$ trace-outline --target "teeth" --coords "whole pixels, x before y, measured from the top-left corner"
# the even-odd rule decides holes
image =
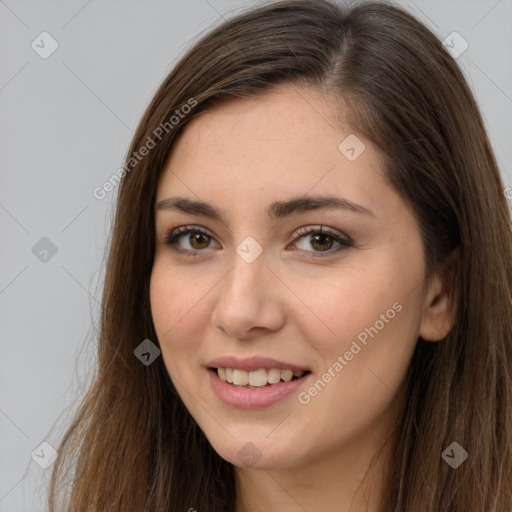
[[[263,387],[269,384],[278,384],[281,380],[287,382],[291,381],[293,377],[299,378],[303,376],[305,372],[301,370],[297,371],[293,371],[289,369],[284,369],[272,368],[267,371],[267,370],[263,368],[252,371],[247,371],[239,369],[227,368],[218,367],[217,371],[219,378],[224,381],[238,386]]]
[[[267,383],[267,373],[265,369],[260,369],[258,370],[244,373],[248,373],[248,379],[249,383],[251,386],[260,387],[265,386]]]
[[[293,371],[291,370],[282,370],[281,373],[281,379],[287,382],[291,381],[293,377]]]
[[[273,368],[268,371],[268,382],[271,384],[275,384],[281,381],[281,370],[276,368]]]
[[[237,369],[233,369],[233,384],[240,386],[243,386],[249,384],[249,373],[246,371]]]

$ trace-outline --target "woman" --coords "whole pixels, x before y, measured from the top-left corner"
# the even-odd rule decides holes
[[[253,9],[222,24],[195,44],[164,81],[139,124],[123,170],[104,289],[97,375],[61,445],[52,480],[49,509],[79,512],[163,510],[254,511],[259,510],[476,511],[510,512],[512,505],[511,473],[512,335],[512,248],[511,225],[502,181],[478,107],[456,63],[430,31],[402,9],[378,2],[346,8],[323,0],[288,0]],[[68,495],[58,493],[72,474]]]

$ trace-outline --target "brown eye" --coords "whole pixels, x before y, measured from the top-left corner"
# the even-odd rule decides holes
[[[189,235],[189,242],[191,246],[195,249],[202,249],[207,248],[210,242],[210,237],[202,233],[193,233]]]
[[[213,239],[208,233],[197,227],[191,227],[183,226],[173,230],[166,238],[165,243],[166,245],[170,245],[176,252],[180,252],[187,253],[191,255],[196,255],[202,250],[209,248],[210,244],[213,240]]]
[[[297,241],[293,245],[302,251],[312,253],[313,256],[316,253],[327,253],[324,255],[328,256],[351,247],[352,243],[351,239],[345,236],[341,233],[328,231],[322,226],[315,228],[302,228],[297,231]]]
[[[333,245],[334,241],[331,235],[323,233],[319,234],[311,236],[311,246],[321,251],[329,250]]]

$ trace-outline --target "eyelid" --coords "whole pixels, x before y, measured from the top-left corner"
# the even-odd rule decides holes
[[[173,239],[182,234],[186,234],[190,232],[198,232],[206,235],[212,238],[214,238],[207,229],[194,225],[185,225],[183,226],[179,226],[175,228],[172,228],[166,232],[166,239]]]
[[[344,238],[348,242],[353,242],[348,236],[341,232],[332,228],[327,227],[323,225],[318,224],[316,225],[312,225],[306,226],[299,228],[294,232],[295,238],[301,237],[308,234],[317,233],[324,233],[330,235],[334,237]]]

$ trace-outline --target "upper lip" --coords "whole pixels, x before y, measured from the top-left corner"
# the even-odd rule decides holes
[[[249,371],[257,370],[261,368],[270,369],[270,368],[287,369],[295,371],[309,371],[308,369],[302,366],[262,356],[255,356],[247,358],[239,358],[235,356],[223,356],[212,360],[206,365],[210,368],[220,368],[218,367],[238,369]]]

